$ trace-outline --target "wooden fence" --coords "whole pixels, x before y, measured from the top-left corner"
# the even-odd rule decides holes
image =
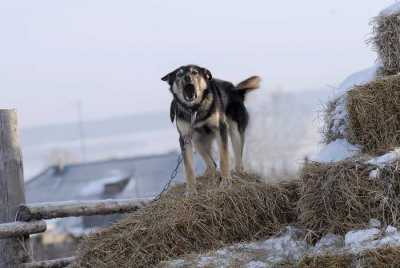
[[[46,219],[95,215],[104,215],[109,214],[134,212],[152,201],[149,199],[136,199],[88,201],[82,202],[75,201],[46,203],[26,204],[25,197],[23,173],[23,166],[20,147],[19,143],[16,110],[0,110],[0,268],[12,268],[16,267],[31,268],[58,268],[65,267],[73,262],[74,257],[60,259],[35,262],[31,252],[31,247],[29,239],[29,235],[46,232]]]

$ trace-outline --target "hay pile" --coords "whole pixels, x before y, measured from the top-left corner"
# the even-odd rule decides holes
[[[367,251],[357,254],[326,255],[318,256],[307,256],[302,259],[298,265],[299,268],[341,268],[356,267],[365,268],[400,267],[400,247],[386,247]]]
[[[89,236],[80,246],[78,261],[73,267],[151,267],[160,262],[184,254],[214,249],[223,245],[240,241],[247,241],[272,235],[296,218],[293,198],[297,198],[297,183],[292,183],[276,185],[267,185],[259,181],[257,177],[249,175],[243,175],[235,177],[233,188],[222,189],[215,186],[216,179],[202,179],[202,185],[198,195],[187,197],[182,196],[183,187],[179,186],[172,189],[158,201],[141,210],[109,228]]]
[[[383,78],[354,88],[348,92],[347,102],[348,120],[348,139],[351,143],[362,145],[364,152],[377,153],[387,151],[395,147],[400,146],[400,74]]]
[[[382,63],[386,74],[396,74],[400,72],[400,13],[396,13],[392,14],[387,14],[389,15],[382,14],[377,17],[373,20],[373,36],[370,41],[377,52]]]
[[[379,178],[370,178],[368,174],[377,167],[363,163],[365,162],[348,160],[329,164],[324,164],[313,162],[306,164],[302,172],[301,179],[300,198],[297,204],[299,212],[299,223],[313,233],[314,238],[331,232],[339,234],[343,234],[352,229],[364,228],[368,226],[368,222],[372,218],[378,219],[385,224],[390,224],[395,226],[399,226],[400,220],[400,161],[394,164],[380,169],[380,173]]]

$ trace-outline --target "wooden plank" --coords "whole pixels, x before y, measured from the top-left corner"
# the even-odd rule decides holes
[[[26,222],[16,221],[18,222],[6,223],[0,224],[0,239],[15,237],[19,237],[28,235],[32,234],[41,233],[46,231],[46,222],[44,221],[38,221]]]
[[[22,268],[61,268],[66,267],[72,263],[75,259],[75,257],[71,257],[67,258],[57,259],[55,260],[41,261],[29,263],[22,265]]]
[[[0,112],[0,223],[14,222],[17,210],[19,205],[25,203],[24,183],[23,174],[23,167],[17,127],[17,115],[15,110],[1,109]],[[30,249],[28,237],[0,239],[0,268],[17,267],[22,263],[30,261],[28,249]]]
[[[141,208],[150,203],[152,199],[112,199],[108,200],[88,201],[73,201],[59,202],[43,203],[25,204],[20,206],[17,215],[17,219],[21,221],[26,221],[48,219],[68,217],[88,216],[95,215],[103,215],[119,213],[127,213],[136,211]]]

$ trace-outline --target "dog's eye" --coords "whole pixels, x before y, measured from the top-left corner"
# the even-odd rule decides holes
[[[198,75],[198,71],[196,70],[192,70],[191,73],[193,75]]]

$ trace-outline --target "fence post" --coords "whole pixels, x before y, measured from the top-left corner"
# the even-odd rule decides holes
[[[4,109],[0,109],[0,223],[14,222],[16,214],[19,205],[25,203],[25,198],[22,159],[17,126],[17,115],[15,110]],[[29,251],[30,251],[29,236],[17,238],[0,239],[0,268],[20,267],[22,263],[30,260]]]

